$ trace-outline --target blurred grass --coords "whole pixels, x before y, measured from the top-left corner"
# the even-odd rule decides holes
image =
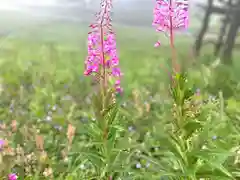
[[[66,64],[73,61],[75,62],[81,72],[84,59],[86,55],[87,47],[86,40],[88,31],[87,24],[67,23],[47,24],[38,25],[20,28],[12,32],[7,36],[2,35],[0,43],[0,58],[4,61],[11,59],[14,59],[23,63],[33,59],[42,62],[50,60],[47,54],[51,54],[51,48],[57,53],[55,61]],[[138,68],[145,68],[147,64],[153,64],[156,66],[163,65],[166,60],[170,57],[170,50],[168,41],[164,34],[156,34],[152,28],[133,27],[116,25],[115,28],[117,35],[117,43],[121,61],[121,65],[126,74],[128,75],[128,68],[132,71],[138,71]],[[175,36],[178,55],[182,60],[188,61],[194,61],[192,54],[191,48],[194,41],[194,37],[190,35],[178,35]],[[211,61],[213,60],[212,53],[213,48],[210,44],[203,47],[202,58],[201,56],[198,61],[202,59]],[[157,39],[161,40],[162,44],[161,48],[155,49],[154,50],[153,45]],[[234,60],[239,57],[239,51],[234,51]],[[235,67],[239,67],[237,60]],[[66,63],[64,59],[68,59]],[[49,51],[46,55],[46,51]]]
[[[38,71],[46,71],[46,67],[51,72],[51,66],[57,67],[56,71],[67,70],[65,69],[73,70],[80,75],[83,71],[83,66],[84,60],[87,54],[87,36],[88,30],[87,25],[81,25],[74,23],[58,23],[56,24],[47,24],[36,26],[31,26],[20,29],[13,32],[7,37],[3,36],[3,40],[0,43],[0,63],[11,61],[24,67],[27,64],[33,60],[37,62],[39,66]],[[123,79],[124,85],[126,87],[131,86],[132,82],[137,82],[141,84],[150,79],[149,75],[153,72],[153,69],[159,70],[163,75],[166,72],[160,67],[164,67],[170,64],[170,51],[168,41],[164,34],[156,34],[152,28],[142,28],[116,25],[115,28],[117,35],[117,44],[120,57],[120,63],[125,75]],[[193,58],[191,48],[194,40],[192,36],[178,34],[176,37],[176,46],[179,58],[186,64],[190,64],[195,61],[210,61],[209,63],[214,60],[211,54],[212,50],[212,46],[208,45],[203,48],[202,56],[197,60]],[[157,39],[160,39],[162,43],[161,47],[156,49],[153,46]],[[234,67],[238,68],[240,66],[237,60]],[[235,53],[235,60],[239,57],[239,53]],[[14,66],[9,68],[15,69]]]
[[[54,64],[65,68],[67,67],[76,69],[77,67],[80,75],[83,70],[83,64],[87,51],[87,42],[86,42],[88,30],[86,27],[66,24],[65,25],[60,24],[43,27],[35,27],[20,31],[7,38],[1,45],[0,54],[1,62],[5,61],[14,61],[22,66],[32,60],[38,61],[43,69],[48,64]],[[119,52],[122,67],[125,74],[125,80],[129,83],[136,73],[141,73],[141,68],[148,74],[146,67],[160,67],[164,60],[169,57],[169,50],[167,42],[162,35],[161,39],[163,40],[163,46],[158,49],[154,49],[153,45],[158,37],[151,28],[143,28],[121,27],[117,26],[116,29]],[[180,45],[184,50],[190,47],[184,43],[185,48]],[[149,73],[152,68],[148,68]]]
[[[34,26],[22,28],[13,33],[2,41],[0,51],[0,83],[3,87],[3,91],[0,90],[1,100],[0,113],[0,119],[7,123],[16,118],[19,124],[20,129],[24,125],[33,123],[37,128],[45,137],[45,146],[51,161],[47,162],[58,172],[80,179],[75,173],[69,174],[67,171],[74,172],[77,167],[69,167],[73,162],[78,165],[83,162],[69,161],[68,171],[57,153],[61,153],[66,144],[65,131],[61,134],[49,127],[46,118],[51,116],[53,125],[61,125],[65,130],[68,123],[74,124],[78,129],[77,139],[73,146],[73,150],[78,152],[83,138],[81,133],[86,131],[82,123],[82,119],[87,117],[91,119],[91,106],[88,101],[89,95],[94,91],[94,87],[91,87],[91,78],[83,76],[83,71],[84,60],[87,54],[87,36],[88,30],[85,25],[69,24],[47,24],[40,26]],[[170,50],[167,39],[162,35],[155,34],[153,29],[149,28],[141,28],[116,25],[118,51],[120,58],[120,65],[124,74],[123,79],[124,96],[121,100],[130,104],[124,112],[126,117],[122,123],[124,127],[133,124],[138,128],[139,133],[150,131],[152,123],[154,126],[164,122],[169,116],[163,104],[169,97],[165,82],[170,77],[166,70],[170,64]],[[235,63],[230,70],[233,74],[233,79],[227,72],[225,75],[221,68],[218,74],[209,68],[201,74],[202,63],[209,64],[215,60],[211,55],[212,51],[211,46],[205,46],[202,55],[199,59],[193,59],[191,51],[191,46],[194,40],[191,36],[176,35],[176,47],[180,58],[184,66],[191,67],[192,62],[198,62],[195,68],[190,69],[191,82],[198,88],[202,88],[217,97],[220,89],[225,88],[233,98],[237,99],[238,92],[235,84],[239,84],[238,71],[240,66],[238,60],[239,55],[236,51],[234,55]],[[216,123],[219,117],[219,106],[210,104],[202,118],[204,120],[211,115],[214,120],[209,122]],[[152,103],[152,108],[149,114],[140,113],[151,99],[158,101]],[[235,143],[234,138],[228,137],[226,141],[227,145],[220,145],[230,149]],[[20,143],[25,143],[25,139],[21,139],[20,134],[15,134],[14,145]],[[219,134],[227,134],[234,128],[231,127],[218,130]],[[157,49],[152,46],[159,37],[163,45]],[[155,137],[146,140],[146,143],[152,144],[159,140]],[[203,83],[205,76],[207,77],[208,84],[213,85],[209,87]],[[136,103],[133,96],[137,96],[134,89],[140,92]],[[211,135],[205,134],[209,140],[217,132],[211,132]],[[31,152],[29,149],[34,150],[34,139],[30,147],[25,148]],[[235,106],[230,110],[234,111],[233,116],[237,108]],[[51,110],[55,105],[58,110]],[[233,101],[232,106],[238,103]],[[58,140],[54,139],[58,136]],[[75,160],[73,155],[72,159]]]
[[[52,66],[57,67],[57,71],[62,69],[60,68],[72,70],[72,69],[80,75],[83,71],[83,63],[87,53],[87,34],[89,29],[87,24],[69,23],[43,23],[39,25],[34,25],[24,26],[10,32],[8,36],[2,35],[0,42],[0,63],[12,61],[24,67],[25,65],[33,60],[37,62],[39,67],[38,70],[41,71]],[[123,79],[124,86],[131,86],[132,82],[144,83],[144,81],[151,81],[148,75],[152,74],[153,69],[159,70],[164,76],[165,71],[161,68],[170,65],[170,50],[168,41],[164,34],[159,34],[155,33],[153,28],[135,27],[125,26],[116,24],[114,28],[117,34],[117,44],[120,57],[120,63],[125,75]],[[215,60],[212,55],[213,49],[213,45],[205,45],[203,48],[201,57],[197,59],[193,58],[191,49],[194,41],[194,36],[185,34],[181,35],[177,34],[175,38],[176,42],[176,47],[178,52],[178,56],[184,64],[190,66],[190,64],[194,62],[211,64],[210,63]],[[237,60],[240,55],[239,51],[235,50],[234,53],[234,62],[233,71],[238,72],[237,70],[240,66],[240,64]],[[159,38],[162,43],[161,47],[156,49],[152,46]],[[15,69],[14,66],[9,68]]]

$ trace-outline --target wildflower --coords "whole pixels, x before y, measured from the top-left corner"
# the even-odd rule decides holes
[[[117,92],[121,94],[123,91],[123,90],[120,86],[120,80],[118,80],[120,79],[116,80],[115,84],[115,88]]]
[[[61,131],[62,130],[62,126],[58,125],[54,125],[54,129],[59,130],[57,131]]]
[[[112,7],[112,0],[102,0],[101,5],[101,10],[96,16],[96,23],[91,24],[90,27],[92,30],[88,35],[88,55],[85,62],[85,70],[84,74],[87,76],[92,75],[97,79],[105,82],[103,83],[106,87],[111,76],[115,81],[115,88],[116,92],[121,93],[122,89],[120,86],[120,78],[122,74],[119,67],[119,59],[117,54],[115,34],[112,29],[111,21],[110,16],[110,11]]]
[[[48,122],[52,121],[52,117],[51,116],[47,116],[46,119],[47,123]]]
[[[156,29],[156,31],[160,31],[162,32],[169,33],[171,29],[173,30],[177,30],[186,29],[188,26],[188,4],[187,0],[156,0],[154,11],[154,14],[153,25]]]
[[[140,169],[142,167],[141,164],[142,163],[137,163],[136,166],[137,169]]]
[[[154,46],[155,47],[159,47],[161,45],[160,41],[157,41]]]
[[[215,134],[212,138],[212,140],[216,140],[218,138]]]
[[[1,139],[0,140],[0,150],[3,149],[4,145],[5,145],[5,141]]]
[[[170,41],[172,58],[172,64],[174,68],[173,71],[177,72],[181,71],[179,66],[176,62],[176,52],[174,44],[174,31],[179,30],[186,29],[188,26],[188,1],[186,0],[156,0],[155,2],[154,13],[153,11],[154,16],[152,25],[155,27],[157,32],[163,32],[169,36],[170,37]],[[161,44],[160,43],[159,41],[153,46],[157,47]]]
[[[17,180],[18,178],[18,176],[14,173],[12,173],[8,175],[8,180]]]
[[[134,131],[134,127],[133,126],[129,126],[128,129],[129,132],[133,132]]]

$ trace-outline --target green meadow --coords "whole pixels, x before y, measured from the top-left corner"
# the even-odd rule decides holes
[[[193,58],[192,47],[195,37],[188,35],[176,35],[175,40],[179,61],[186,73],[186,77],[182,75],[178,80],[179,84],[178,89],[170,89],[169,71],[171,70],[171,51],[167,36],[156,34],[153,28],[135,27],[118,25],[114,26],[117,37],[117,44],[120,61],[120,66],[124,75],[122,79],[123,94],[117,97],[117,111],[115,115],[111,110],[109,117],[115,119],[109,130],[110,134],[106,142],[102,137],[102,132],[98,125],[99,120],[94,113],[93,97],[97,85],[92,83],[92,77],[84,77],[84,61],[87,55],[87,41],[88,25],[73,23],[43,23],[39,25],[25,23],[23,27],[5,22],[2,26],[0,46],[0,139],[7,140],[8,144],[0,152],[0,179],[5,179],[9,173],[16,173],[20,179],[31,180],[57,179],[62,180],[176,180],[184,179],[195,180],[228,180],[240,178],[240,110],[239,55],[236,49],[234,53],[234,64],[231,68],[221,64],[218,59],[212,56],[212,46],[204,46],[201,57]],[[162,45],[158,48],[154,48],[154,44],[160,38]],[[13,32],[8,32],[7,24],[11,27],[16,27]],[[69,135],[72,127],[74,133]]]

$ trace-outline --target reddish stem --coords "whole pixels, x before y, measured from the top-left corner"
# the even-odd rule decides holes
[[[102,109],[104,110],[106,105],[105,102],[105,97],[107,85],[107,77],[106,66],[105,66],[106,64],[104,50],[104,28],[103,30],[104,24],[103,24],[104,22],[106,12],[107,14],[107,9],[108,3],[107,0],[104,5],[104,8],[103,13],[101,17],[100,28],[101,47],[101,53],[103,74],[103,80],[102,89],[103,97],[102,102],[103,100],[103,105]],[[104,130],[103,135],[103,139],[106,140],[107,140],[108,134],[108,123],[106,123],[103,132]]]
[[[100,27],[100,31],[101,45],[101,52],[102,64],[103,78],[104,76],[103,81],[103,90],[105,95],[105,89],[107,85],[107,76],[105,64],[106,64],[105,60],[104,47],[104,32],[103,28],[104,24],[103,25],[105,17],[104,16],[107,12],[107,8],[108,4],[106,3],[104,7],[104,9],[103,13],[101,17]]]
[[[176,58],[176,51],[174,43],[174,33],[173,28],[174,30],[173,21],[172,11],[173,9],[173,0],[169,0],[169,8],[170,16],[169,14],[170,18],[169,16],[170,24],[170,43],[171,49],[172,61],[172,65],[173,69],[175,72],[175,73],[180,71],[180,68],[177,63]]]

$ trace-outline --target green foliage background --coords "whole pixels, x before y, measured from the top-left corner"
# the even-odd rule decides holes
[[[158,36],[149,28],[116,27],[117,39],[121,67],[124,74],[123,81],[124,95],[117,97],[117,103],[107,109],[102,117],[96,116],[93,98],[95,87],[90,78],[83,76],[83,65],[86,54],[86,41],[87,29],[77,25],[53,25],[49,28],[40,28],[25,30],[14,36],[7,37],[1,45],[0,54],[0,114],[1,124],[0,137],[8,139],[10,147],[19,152],[12,155],[8,153],[0,152],[0,178],[5,179],[8,173],[15,172],[19,175],[19,179],[30,180],[40,179],[93,180],[122,179],[126,180],[183,179],[197,180],[203,179],[220,180],[240,178],[240,135],[239,118],[240,114],[239,89],[239,72],[238,53],[234,54],[236,62],[233,67],[226,67],[218,62],[211,54],[211,47],[206,47],[202,56],[198,59],[193,58],[191,50],[192,37],[176,35],[176,43],[179,57],[187,72],[176,77],[177,86],[169,90],[170,83],[168,71],[170,62],[170,51],[167,40],[161,36],[163,46],[154,50],[153,45]],[[72,143],[68,150],[67,125],[72,124],[76,129]],[[36,146],[36,135],[42,136],[44,140],[44,148],[45,156]],[[103,137],[104,131],[98,125],[102,122],[109,122],[109,134],[106,141]],[[17,129],[15,132],[11,126],[11,120],[17,120]],[[52,173],[46,176],[45,169],[51,169]],[[195,94],[200,88],[200,95]]]

